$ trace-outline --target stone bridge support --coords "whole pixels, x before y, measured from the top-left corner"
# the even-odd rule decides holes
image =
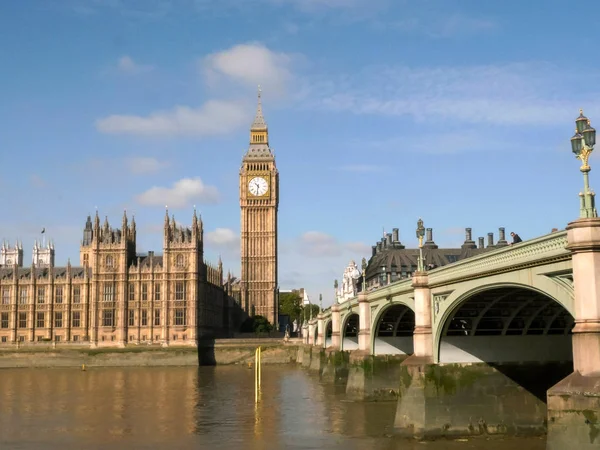
[[[372,350],[371,347],[371,306],[368,300],[366,292],[360,292],[358,296],[359,314],[359,324],[358,343],[359,351],[363,353],[370,354]]]
[[[325,322],[323,314],[320,312],[317,317],[317,340],[315,344],[316,346],[320,347],[324,347],[325,339],[325,333],[324,322]]]
[[[331,308],[332,333],[331,344],[331,348],[334,350],[341,350],[341,319],[340,306],[338,303],[334,303]]]
[[[312,322],[309,322],[308,329],[308,345],[315,345],[315,334],[316,324],[313,320]]]
[[[583,450],[600,448],[600,218],[587,218],[572,222],[567,227],[568,247],[572,252],[575,310],[575,322],[572,339],[574,372],[549,390],[547,395],[548,403],[548,427],[547,450],[574,448]]]
[[[426,272],[416,272],[413,277],[413,282],[415,306],[415,328],[413,334],[414,356],[424,362],[433,362],[433,352],[432,319],[431,296],[428,284],[428,276]]]

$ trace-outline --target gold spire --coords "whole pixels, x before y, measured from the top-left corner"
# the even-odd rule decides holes
[[[262,105],[261,96],[262,92],[259,84],[257,98],[258,96],[256,114],[250,130],[251,131],[250,142],[252,144],[268,144],[268,128],[262,112]]]

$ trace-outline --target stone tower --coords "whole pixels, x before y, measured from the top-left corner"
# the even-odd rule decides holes
[[[9,243],[3,241],[0,250],[0,267],[5,266],[12,266],[15,264],[19,267],[23,267],[23,249],[22,245],[19,241],[15,241],[14,247],[11,247]]]
[[[250,146],[243,158],[240,173],[241,240],[241,252],[242,306],[251,315],[260,315],[265,317],[273,324],[277,324],[278,312],[277,294],[278,286],[278,248],[277,221],[279,194],[279,180],[274,155],[269,147],[268,136],[268,128],[262,113],[261,92],[259,86],[257,111],[250,130]]]
[[[90,231],[91,217],[86,222],[80,249],[80,259],[83,266],[92,270],[94,277],[91,287],[90,301],[92,309],[90,338],[93,345],[97,344],[99,330],[110,328],[118,330],[117,341],[119,345],[124,345],[127,337],[126,318],[127,305],[126,300],[128,281],[128,267],[135,261],[136,249],[136,226],[133,218],[130,225],[125,211],[123,215],[121,229],[111,227],[106,217],[102,226],[97,211]]]
[[[52,241],[50,241],[46,244],[45,242],[38,243],[37,239],[34,243],[32,257],[32,262],[38,267],[47,267],[54,266],[55,254],[54,245]]]

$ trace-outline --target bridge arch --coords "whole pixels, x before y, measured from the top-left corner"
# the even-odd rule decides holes
[[[456,297],[445,309],[437,321],[435,347],[437,361],[441,363],[460,363],[483,362],[491,363],[538,362],[542,363],[572,361],[571,330],[575,321],[568,307],[573,304],[535,287],[516,283],[503,283],[477,287],[467,291]]]
[[[327,319],[329,320],[325,320],[324,325],[324,338],[323,347],[326,348],[330,347],[332,344],[332,340],[333,324],[331,318]]]
[[[359,314],[356,312],[350,311],[342,318],[341,329],[341,346],[340,350],[345,351],[355,350],[358,349],[358,345],[359,319]]]
[[[371,351],[373,355],[409,355],[413,353],[413,335],[415,324],[415,316],[413,308],[403,302],[390,302],[379,307],[372,322],[371,343]]]

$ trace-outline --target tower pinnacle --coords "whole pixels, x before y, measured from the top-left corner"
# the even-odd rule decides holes
[[[262,106],[262,99],[261,101],[262,92],[260,86],[258,86],[256,115],[250,129],[250,144],[268,144],[268,128],[265,120],[263,115]]]
[[[267,125],[263,115],[261,98],[262,92],[259,84],[258,88],[257,99],[257,108],[255,118],[251,126],[251,130],[261,131],[267,129]]]

